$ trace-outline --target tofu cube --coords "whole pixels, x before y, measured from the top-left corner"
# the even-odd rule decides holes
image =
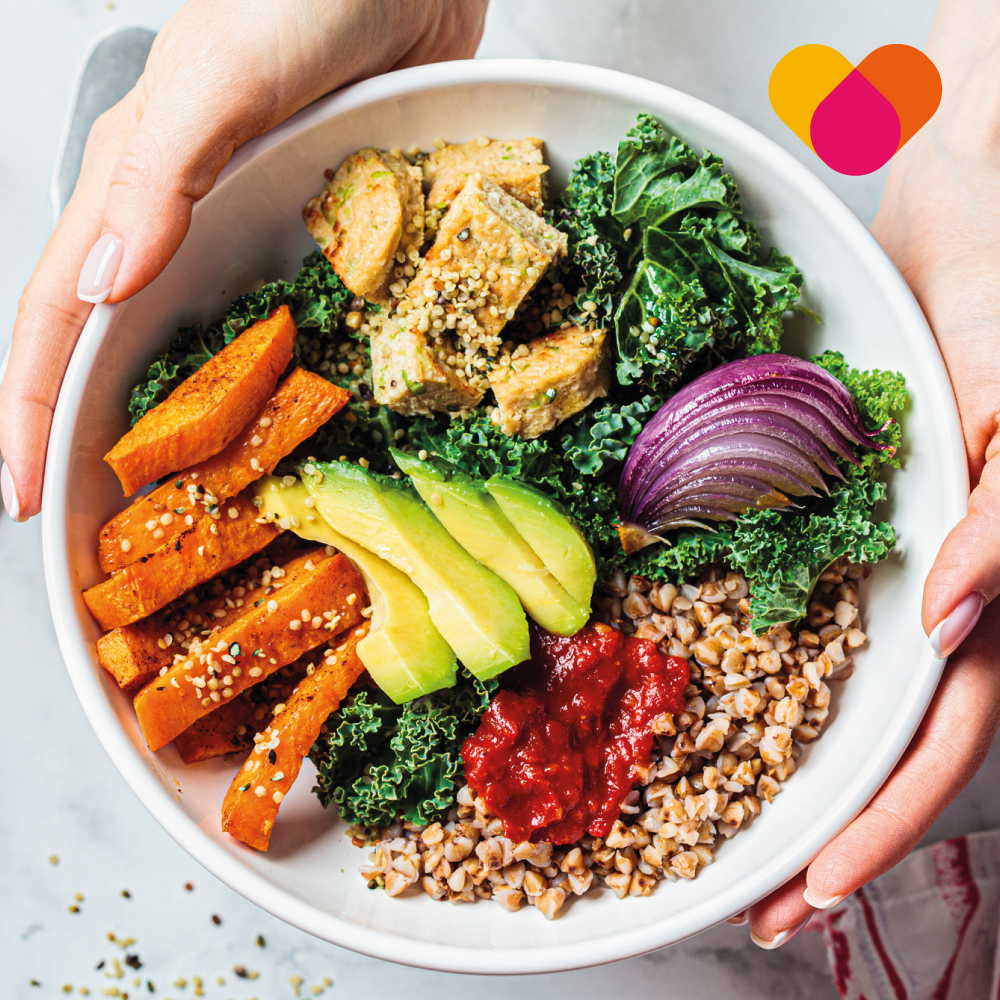
[[[406,318],[388,318],[371,337],[371,352],[373,387],[376,400],[402,414],[413,415],[475,407],[482,398],[486,387],[473,386],[438,358],[426,335],[413,324],[406,325]]]
[[[594,400],[607,395],[610,381],[611,361],[606,331],[569,327],[535,339],[526,344],[530,353],[525,357],[512,359],[510,363],[490,372],[490,383],[498,402],[498,422],[505,433],[512,436],[518,434],[524,439],[536,438],[582,410]]]
[[[423,174],[425,185],[430,186],[426,201],[429,214],[441,214],[458,195],[472,175],[477,173],[496,184],[534,212],[540,212],[543,206],[544,184],[549,168],[543,162],[541,139],[531,137],[518,140],[491,140],[484,136],[463,144],[447,145],[431,154],[423,163]]]
[[[378,334],[372,336],[372,365],[376,399],[403,413],[424,413],[476,403],[489,386],[486,370],[488,359],[496,356],[502,342],[501,331],[522,300],[542,276],[552,260],[566,252],[566,237],[492,182],[474,175],[455,199],[440,226],[437,238],[418,268],[403,297]]]
[[[318,195],[309,201],[303,212],[305,224],[338,275],[354,294],[373,301],[384,301],[390,293],[397,252],[418,251],[423,242],[424,213],[420,169],[410,164],[399,154],[366,147],[348,157]]]

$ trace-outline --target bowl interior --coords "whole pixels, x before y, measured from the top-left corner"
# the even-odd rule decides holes
[[[169,831],[202,862],[247,896],[293,923],[338,943],[385,958],[459,971],[544,971],[621,958],[682,939],[737,912],[794,873],[861,808],[887,773],[919,721],[940,670],[921,631],[919,611],[923,577],[944,534],[962,513],[966,480],[953,398],[934,342],[905,286],[859,221],[810,173],[756,132],[698,101],[661,86],[594,68],[530,62],[486,62],[429,67],[392,74],[317,103],[270,135],[243,149],[195,212],[189,236],[170,265],[150,287],[117,309],[98,307],[75,357],[56,419],[46,492],[47,569],[53,608],[66,660],[94,726],[133,788]],[[268,854],[248,850],[219,832],[219,806],[236,764],[216,761],[185,768],[172,747],[152,755],[144,746],[127,698],[105,679],[92,651],[97,629],[77,594],[99,579],[95,540],[100,525],[124,505],[120,487],[101,457],[126,428],[128,392],[179,324],[215,319],[233,297],[277,277],[290,277],[313,245],[299,217],[303,204],[322,184],[323,171],[363,145],[428,148],[435,137],[461,142],[479,135],[543,137],[554,186],[563,185],[575,159],[595,149],[613,150],[640,110],[652,111],[687,140],[722,155],[741,187],[746,211],[760,228],[765,246],[775,243],[805,272],[808,305],[822,315],[822,324],[794,321],[789,345],[799,353],[835,347],[857,366],[901,369],[914,400],[907,417],[905,468],[893,475],[886,515],[896,524],[901,544],[868,584],[861,614],[871,641],[852,680],[835,692],[835,716],[824,736],[803,758],[801,769],[751,828],[721,847],[716,861],[691,882],[663,883],[651,897],[618,902],[608,891],[575,901],[557,922],[545,923],[531,909],[512,915],[493,905],[445,907],[423,897],[395,901],[368,889],[355,871],[364,858],[310,793],[312,770],[308,764],[284,806]]]

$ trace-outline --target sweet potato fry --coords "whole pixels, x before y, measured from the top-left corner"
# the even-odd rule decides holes
[[[266,852],[281,802],[298,775],[303,760],[313,745],[325,721],[338,706],[364,668],[356,652],[357,643],[368,633],[369,622],[350,632],[327,656],[322,666],[302,680],[282,710],[264,732],[254,738],[255,748],[234,779],[225,797],[222,810],[222,829],[242,842]]]
[[[280,532],[270,525],[257,523],[257,510],[249,495],[241,495],[226,502],[218,512],[221,516],[202,518],[170,542],[117,573],[108,580],[85,591],[83,597],[89,609],[103,629],[108,630],[137,621],[157,611],[186,592],[234,566],[265,547]]]
[[[112,675],[123,690],[134,692],[174,662],[179,655],[182,659],[193,645],[204,646],[212,633],[232,624],[236,619],[254,611],[255,591],[270,585],[272,568],[283,566],[301,554],[301,550],[288,553],[281,544],[290,533],[283,533],[257,557],[233,568],[224,579],[216,577],[212,584],[210,597],[196,589],[147,618],[114,629],[97,640],[96,646],[100,664]]]
[[[294,689],[307,675],[307,671],[323,664],[323,647],[317,647],[298,660],[285,666],[262,682],[250,688],[200,719],[178,736],[174,742],[184,762],[189,764],[236,752],[252,748],[254,735],[268,726],[273,717],[273,708],[280,704],[286,704]],[[337,645],[341,641],[338,637],[329,641]]]
[[[279,579],[280,587],[254,601],[255,613],[245,616],[211,636],[213,644],[208,650],[192,650],[189,658],[171,666],[166,673],[151,680],[135,696],[134,705],[140,726],[152,751],[161,748],[218,705],[229,700],[330,638],[330,634],[360,622],[367,597],[359,574],[343,555],[327,556],[322,548],[300,557],[286,567],[287,574]]]
[[[179,386],[168,398],[141,418],[104,457],[121,481],[126,497],[133,494],[144,485],[168,473],[194,465],[221,451],[239,432],[274,391],[278,379],[291,359],[297,328],[287,306],[282,306],[266,319],[260,321],[231,342]]]
[[[211,507],[237,494],[253,481],[272,472],[277,463],[339,411],[350,398],[350,393],[318,375],[296,368],[230,444],[217,454],[194,467],[170,477],[168,481],[137,500],[105,525],[99,534],[98,562],[105,572],[112,573],[133,563],[171,541],[207,513]]]

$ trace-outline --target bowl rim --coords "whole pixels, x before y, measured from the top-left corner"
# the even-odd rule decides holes
[[[279,126],[239,148],[217,180],[217,188],[258,155],[301,130],[339,113],[394,97],[456,85],[517,83],[568,88],[642,103],[654,95],[753,152],[782,181],[810,200],[876,277],[884,295],[901,322],[928,352],[951,453],[940,460],[952,466],[954,522],[963,516],[968,487],[964,445],[956,405],[944,364],[923,314],[898,271],[858,217],[820,178],[772,140],[722,110],[667,86],[613,70],[581,64],[537,59],[493,59],[448,62],[409,68],[364,81],[317,100]],[[99,304],[90,315],[72,356],[53,418],[45,475],[42,518],[43,558],[48,598],[58,640],[73,686],[95,733],[128,785],[151,814],[182,848],[223,882],[280,919],[332,943],[377,958],[386,958],[386,932],[356,924],[306,903],[242,863],[195,824],[161,784],[124,729],[95,672],[77,621],[77,599],[69,563],[66,502],[70,451],[84,386],[118,306]],[[928,643],[925,660],[915,667],[909,697],[900,702],[891,750],[857,774],[853,785],[784,859],[765,885],[746,880],[695,905],[683,915],[697,914],[696,926],[679,932],[660,921],[595,940],[530,949],[473,948],[393,937],[392,962],[455,973],[524,974],[572,970],[637,956],[688,938],[731,917],[796,874],[863,809],[894,767],[916,729],[932,697],[945,662],[935,659]]]

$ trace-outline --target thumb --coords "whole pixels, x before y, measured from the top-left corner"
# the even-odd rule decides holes
[[[923,602],[923,623],[938,656],[947,656],[957,648],[976,624],[984,607],[1000,593],[1000,441],[993,439],[980,480],[970,496],[967,515],[954,527],[945,540],[925,583]]]

